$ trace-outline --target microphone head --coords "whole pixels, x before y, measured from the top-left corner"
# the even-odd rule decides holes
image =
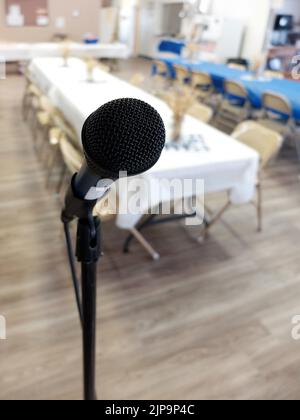
[[[166,135],[164,123],[158,112],[150,105],[140,100],[125,98],[112,101],[101,107],[88,117],[83,127],[82,134],[82,139],[83,147],[88,167],[96,174],[107,177],[118,178],[120,170],[128,172],[128,176],[137,175],[146,171],[156,164],[164,148]]]

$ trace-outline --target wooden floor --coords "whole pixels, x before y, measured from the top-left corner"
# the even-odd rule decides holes
[[[300,399],[300,343],[291,339],[291,318],[300,312],[300,197],[299,165],[296,158],[284,153],[266,175],[264,193],[265,226],[262,234],[256,234],[254,212],[251,206],[233,208],[214,229],[205,244],[197,245],[194,240],[197,231],[187,231],[177,224],[149,229],[146,236],[162,254],[162,260],[154,264],[135,243],[131,255],[122,255],[121,248],[125,233],[116,229],[112,223],[104,226],[105,254],[99,272],[97,370],[98,396],[104,399]],[[0,171],[1,175],[0,190],[0,314],[7,316],[8,340],[0,342],[0,399],[80,399],[82,395],[81,337],[59,218],[60,208],[57,199],[45,190],[44,173],[33,152],[30,132],[21,119],[20,106],[23,82],[18,76],[0,82]],[[221,197],[211,201],[215,207],[221,204]]]

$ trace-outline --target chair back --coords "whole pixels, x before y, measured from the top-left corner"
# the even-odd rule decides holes
[[[59,143],[60,150],[65,164],[71,174],[73,174],[79,171],[82,165],[84,159],[83,157],[83,153],[71,143],[68,139],[66,135],[62,136],[61,137]]]
[[[261,168],[263,168],[268,164],[271,159],[277,155],[281,147],[283,142],[283,138],[280,134],[261,125],[253,121],[245,121],[238,126],[234,132],[232,136],[239,141],[257,151],[260,156]]]
[[[193,88],[199,88],[205,90],[207,90],[212,89],[213,85],[212,79],[210,75],[208,73],[202,72],[193,71],[192,74],[192,84]]]
[[[182,66],[178,65],[174,65],[174,68],[176,72],[176,78],[179,83],[184,85],[188,83],[190,79],[190,73],[188,69]]]
[[[194,102],[192,106],[190,108],[188,112],[188,114],[195,118],[200,120],[205,123],[209,123],[213,116],[213,110],[209,107],[199,103],[200,102]]]
[[[266,111],[269,115],[271,117],[279,119],[284,119],[289,120],[292,116],[292,109],[288,99],[281,95],[271,92],[265,92],[263,95],[263,106]]]
[[[40,98],[40,108],[41,110],[46,112],[51,115],[53,115],[56,111],[56,109],[52,103],[47,96],[43,95]]]
[[[55,115],[54,113],[52,117],[53,123],[56,127],[61,129],[68,139],[74,146],[76,148],[79,143],[79,140],[75,130],[66,120],[63,115],[60,111],[56,110]]]
[[[281,80],[285,78],[284,74],[282,72],[278,71],[267,70],[264,72],[264,76],[268,78],[276,79],[280,79]]]
[[[38,98],[39,98],[43,95],[40,89],[33,83],[31,83],[28,87],[28,93],[29,95],[34,96]]]
[[[239,83],[234,81],[229,80],[224,82],[225,96],[228,101],[234,105],[240,106],[244,106],[248,101],[248,93],[246,89],[243,85]]]
[[[55,126],[51,128],[49,132],[49,142],[51,146],[56,146],[59,144],[60,140],[64,135],[63,131],[58,127],[55,127]]]
[[[156,71],[156,75],[164,76],[164,77],[168,76],[168,69],[166,63],[164,61],[156,60],[155,59],[154,64]]]

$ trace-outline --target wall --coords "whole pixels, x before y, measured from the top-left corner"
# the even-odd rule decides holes
[[[280,13],[287,14],[291,14],[295,15],[297,19],[300,19],[300,4],[299,0],[284,0],[283,2],[283,6],[279,8],[278,12]]]
[[[277,14],[291,14],[295,16],[295,22],[299,28],[300,24],[300,1],[298,0],[284,0],[283,3],[282,7],[279,8],[277,12],[279,13]]]
[[[239,19],[245,22],[246,32],[242,52],[242,56],[251,60],[255,59],[261,54],[264,44],[270,15],[271,5],[271,0],[213,0],[212,13],[219,16]]]
[[[66,19],[66,28],[64,31],[75,40],[81,40],[84,33],[91,32],[98,35],[99,31],[99,11],[101,0],[48,0],[50,21],[50,25],[44,28],[36,27],[11,28],[6,26],[5,15],[5,0],[0,0],[0,41],[31,42],[50,41],[54,33],[61,32],[55,26],[55,19],[63,15]],[[77,18],[72,15],[74,10],[79,10],[80,14]]]

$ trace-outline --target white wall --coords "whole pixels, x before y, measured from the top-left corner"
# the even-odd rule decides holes
[[[271,0],[213,0],[212,13],[227,18],[231,18],[243,20],[245,22],[246,30],[244,42],[242,50],[242,56],[251,60],[257,58],[261,53],[263,48],[270,15],[271,5]]]
[[[284,0],[283,2],[283,6],[279,8],[278,13],[289,14],[293,14],[298,19],[300,19],[300,1],[298,0]]]

